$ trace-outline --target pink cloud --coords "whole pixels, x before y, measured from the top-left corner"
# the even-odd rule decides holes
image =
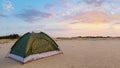
[[[72,20],[71,24],[79,23],[83,22],[81,23],[97,23],[95,22],[106,23],[116,21],[120,21],[120,15],[110,14],[108,14],[104,12],[95,10],[91,10],[93,11],[88,11],[83,13],[75,14],[77,15],[67,17],[64,19],[62,20],[64,21],[68,20]]]

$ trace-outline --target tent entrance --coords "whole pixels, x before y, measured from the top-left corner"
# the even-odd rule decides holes
[[[46,40],[41,38],[37,39],[36,38],[33,42],[32,46],[31,50],[32,48],[32,54],[35,54],[45,52],[54,50],[50,43]]]

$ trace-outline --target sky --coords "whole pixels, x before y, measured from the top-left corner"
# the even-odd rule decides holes
[[[53,37],[62,37],[81,36],[120,36],[120,0],[0,0],[0,36],[8,35],[11,34],[15,33],[16,34],[22,35],[28,32],[35,32],[39,33],[40,31],[44,32]]]

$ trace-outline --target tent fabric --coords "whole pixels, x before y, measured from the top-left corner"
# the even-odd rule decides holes
[[[9,55],[7,56],[17,60],[21,62],[23,61],[24,64],[24,60],[19,59],[20,58],[26,59],[24,58],[28,57],[32,55],[45,53],[57,51],[59,52],[53,53],[54,54],[56,54],[61,52],[58,46],[52,38],[51,38],[46,34],[42,32],[38,33],[37,33],[31,32],[33,33],[27,33],[25,34],[17,41],[16,42],[12,47]],[[18,60],[17,58],[15,57],[18,57]],[[48,56],[49,56],[49,55],[45,55]],[[51,55],[52,55],[51,53],[50,56]]]
[[[27,33],[25,34],[19,39],[18,40],[12,47],[10,53],[12,53],[22,57],[25,57],[25,50],[27,43],[28,40],[30,36],[30,33]]]

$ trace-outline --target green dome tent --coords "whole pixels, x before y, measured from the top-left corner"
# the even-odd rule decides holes
[[[51,38],[46,34],[42,32],[38,33],[35,33],[31,32],[33,33],[28,33],[24,34],[21,38],[17,40],[15,44],[13,45],[9,54],[8,53],[8,57],[12,58],[19,61],[23,63],[25,63],[29,61],[35,60],[41,58],[51,56],[53,55],[62,53],[59,48],[58,46],[52,38]]]

